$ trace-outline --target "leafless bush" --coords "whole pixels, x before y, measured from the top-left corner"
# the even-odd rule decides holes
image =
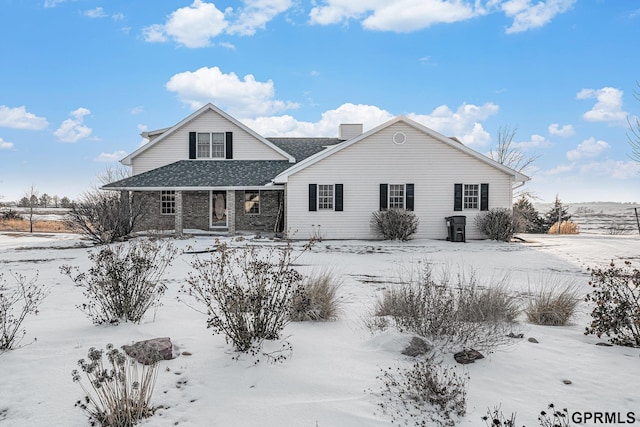
[[[26,333],[23,323],[27,316],[38,314],[38,308],[44,299],[49,294],[47,290],[37,282],[38,277],[37,273],[33,278],[29,279],[22,275],[16,273],[12,275],[15,280],[15,287],[9,288],[3,276],[0,273],[0,353],[18,348]]]
[[[194,272],[190,273],[185,285],[181,289],[181,293],[192,298],[198,304],[204,307],[203,313],[208,316],[207,327],[218,333],[224,334],[226,338],[232,342],[237,351],[258,354],[265,340],[272,340],[280,338],[282,331],[291,319],[289,315],[292,300],[296,297],[303,277],[292,267],[292,250],[290,246],[278,248],[270,247],[263,250],[255,246],[232,247],[218,241],[216,251],[208,258],[195,257],[191,264]]]
[[[506,242],[510,241],[515,232],[515,226],[513,214],[511,209],[501,208],[496,208],[476,216],[475,221],[478,230],[491,239],[494,240]]]
[[[137,424],[139,420],[152,416],[156,409],[151,404],[151,400],[154,389],[158,371],[158,366],[157,362],[150,365],[143,365],[139,373],[138,363],[109,344],[106,348],[107,364],[103,362],[104,351],[90,348],[88,352],[88,360],[82,359],[78,361],[78,365],[88,380],[89,386],[85,386],[77,369],[72,372],[73,381],[79,383],[85,395],[83,399],[76,402],[76,406],[82,409],[88,416],[92,425],[98,424],[104,427],[129,427]]]
[[[341,284],[341,279],[337,278],[335,274],[327,270],[315,272],[305,279],[292,299],[290,316],[292,321],[307,321],[305,320],[318,321],[335,320],[338,316],[340,308],[340,302],[337,292]]]
[[[391,416],[393,423],[412,424],[416,426],[436,425],[441,426],[454,426],[456,418],[466,415],[466,399],[468,380],[468,374],[461,374],[453,367],[445,368],[430,357],[414,362],[410,367],[403,367],[383,369],[377,378],[383,382],[380,395],[383,401],[379,405],[383,412]]]
[[[378,234],[387,240],[398,240],[405,241],[410,240],[412,236],[416,233],[419,224],[419,220],[413,211],[401,209],[390,209],[383,211],[376,211],[372,213],[371,223]]]
[[[577,289],[574,284],[563,284],[557,279],[551,279],[550,283],[547,284],[537,291],[533,293],[533,297],[528,302],[524,310],[527,319],[530,323],[547,326],[563,326],[567,324],[574,315],[581,298]]]
[[[90,251],[88,257],[94,265],[86,272],[79,272],[78,267],[63,265],[60,269],[61,273],[69,277],[79,286],[83,287],[88,302],[79,306],[95,324],[116,323],[121,321],[139,323],[146,312],[152,307],[159,305],[159,300],[167,287],[160,282],[164,272],[171,264],[177,252],[170,242],[146,240],[135,240],[112,246],[105,246],[96,252]]]
[[[505,336],[512,330],[512,323],[519,313],[516,301],[507,295],[502,287],[498,287],[494,290],[484,290],[479,288],[475,274],[458,274],[456,282],[451,279],[449,270],[446,266],[439,278],[435,276],[432,263],[426,261],[418,274],[412,274],[397,288],[386,291],[376,303],[373,314],[378,317],[387,316],[399,330],[412,332],[428,339],[444,351],[463,348],[490,349],[505,342]],[[385,326],[380,322],[368,322],[369,325]]]

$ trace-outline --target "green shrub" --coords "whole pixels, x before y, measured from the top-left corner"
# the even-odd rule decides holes
[[[398,240],[405,241],[410,240],[413,235],[417,232],[419,221],[414,212],[402,209],[391,209],[387,210],[373,212],[371,222],[376,232],[386,240]]]
[[[503,208],[496,208],[480,214],[474,219],[478,230],[492,240],[507,242],[511,240],[515,232],[514,217],[511,209]]]
[[[617,267],[613,262],[606,268],[595,268],[590,270],[591,274],[590,284],[593,288],[592,292],[586,296],[586,301],[596,303],[591,313],[592,322],[586,329],[585,334],[594,334],[599,337],[606,335],[611,343],[626,346],[640,347],[640,270],[633,268],[631,262],[625,260],[624,267]]]
[[[139,374],[138,363],[109,344],[106,348],[107,364],[103,362],[104,351],[90,348],[88,352],[88,360],[82,359],[78,361],[78,365],[88,380],[89,386],[85,386],[78,370],[72,371],[72,379],[80,385],[85,394],[84,399],[76,401],[76,406],[82,409],[88,416],[92,425],[98,424],[104,427],[129,427],[135,425],[138,421],[151,416],[155,412],[155,408],[151,406],[151,399],[154,389],[158,371],[158,366],[157,362],[150,365],[143,365]]]
[[[320,321],[333,320],[337,319],[340,306],[340,302],[337,292],[341,284],[341,280],[336,278],[335,274],[329,271],[323,271],[314,273],[305,279],[292,299],[290,316],[292,321]]]
[[[160,282],[166,268],[173,262],[177,252],[171,243],[149,240],[133,240],[129,242],[113,246],[105,246],[96,252],[91,251],[88,256],[93,265],[87,272],[80,273],[78,268],[64,265],[60,268],[61,273],[71,278],[76,284],[84,289],[84,295],[89,301],[78,307],[87,314],[94,324],[117,323],[121,321],[139,323],[149,308],[159,305],[159,301],[167,287]]]

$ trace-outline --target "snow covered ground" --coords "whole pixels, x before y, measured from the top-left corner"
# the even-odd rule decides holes
[[[50,291],[38,315],[25,321],[29,345],[0,355],[0,426],[88,426],[84,413],[73,405],[83,395],[79,386],[71,381],[71,372],[90,347],[103,348],[109,342],[117,346],[148,338],[169,336],[178,349],[193,354],[162,362],[152,403],[164,407],[141,425],[158,426],[197,426],[326,427],[389,426],[390,418],[378,411],[380,380],[375,379],[381,370],[411,362],[400,353],[411,337],[390,331],[372,336],[361,321],[381,291],[394,285],[402,268],[427,259],[437,265],[476,270],[483,284],[489,286],[507,273],[513,294],[524,295],[547,283],[576,283],[584,293],[589,292],[587,267],[604,265],[612,260],[630,260],[637,266],[640,262],[640,238],[636,235],[526,236],[530,243],[501,243],[489,241],[471,241],[465,244],[430,240],[403,242],[322,241],[296,261],[302,272],[329,267],[344,280],[339,292],[343,309],[338,321],[322,323],[291,323],[284,331],[294,350],[289,359],[278,364],[255,363],[251,356],[233,360],[234,354],[222,336],[213,336],[205,326],[205,317],[177,300],[177,291],[184,282],[193,255],[181,254],[166,275],[169,288],[158,311],[149,313],[140,325],[94,326],[76,306],[84,301],[82,291],[58,271],[62,264],[78,265],[83,271],[89,267],[86,244],[76,235],[35,235],[0,233],[0,271],[11,285],[10,271],[32,276],[36,272]],[[523,317],[517,329],[526,336],[463,368],[470,375],[467,414],[458,425],[480,426],[487,409],[500,405],[505,415],[516,411],[518,425],[537,426],[537,414],[550,403],[573,412],[634,412],[640,420],[640,349],[596,346],[602,340],[582,334],[590,318],[584,302],[571,326],[545,327],[528,324]],[[200,236],[174,242],[180,248],[206,249],[212,245],[212,237]],[[272,245],[277,244],[263,239],[249,243]],[[535,336],[537,345],[526,340]],[[452,357],[446,363],[455,364]]]

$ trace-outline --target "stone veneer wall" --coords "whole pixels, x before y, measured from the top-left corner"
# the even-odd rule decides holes
[[[260,214],[245,214],[244,203],[245,192],[242,190],[236,190],[235,205],[235,225],[236,231],[251,231],[274,232],[274,227],[276,223],[279,206],[279,193],[282,198],[284,193],[280,190],[260,190]]]

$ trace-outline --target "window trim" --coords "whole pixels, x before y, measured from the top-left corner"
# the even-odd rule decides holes
[[[317,210],[323,210],[327,211],[331,210],[335,210],[335,184],[317,184]],[[324,195],[325,196],[321,195],[322,191],[322,187],[329,188],[331,189],[331,200],[330,198],[331,205],[329,208],[328,206],[324,207],[328,201],[328,196]],[[321,198],[324,198],[325,205],[321,204]]]
[[[406,184],[388,184],[387,189],[387,208],[388,210],[395,209],[406,209]],[[392,194],[392,187],[402,187],[402,207],[398,207],[396,206],[392,207],[392,202],[391,204],[392,197],[391,192]],[[400,196],[393,196],[394,199],[396,199]]]
[[[463,184],[462,193],[462,210],[480,210],[480,184]],[[468,195],[467,188],[472,186],[476,187],[475,188],[475,195]],[[472,203],[473,199],[475,199],[475,207],[471,206],[466,206]]]
[[[197,160],[211,160],[226,159],[227,141],[226,132],[196,132],[196,151],[195,155]],[[200,139],[200,135],[209,135],[209,145],[208,143],[209,157],[200,156],[199,153]],[[222,147],[222,152],[221,156],[213,156],[214,150],[213,134],[217,135],[221,135],[221,142],[215,144],[217,152],[219,152],[218,146],[221,145]]]
[[[176,214],[176,190],[160,190],[160,215],[169,216]]]
[[[244,190],[243,211],[244,215],[251,216],[260,215],[261,211],[261,191],[259,190]],[[258,198],[257,204],[258,210],[257,212],[247,212],[246,205],[247,207],[247,194],[252,194],[250,193],[256,194],[257,192]]]

